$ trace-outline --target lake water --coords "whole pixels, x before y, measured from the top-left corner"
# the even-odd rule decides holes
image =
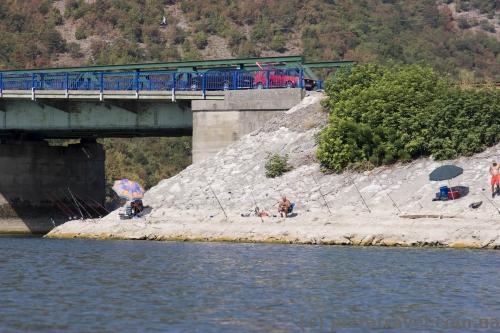
[[[0,332],[290,332],[365,332],[369,331],[392,332],[443,332],[500,331],[500,251],[429,249],[369,248],[322,246],[122,241],[59,240],[0,237]]]

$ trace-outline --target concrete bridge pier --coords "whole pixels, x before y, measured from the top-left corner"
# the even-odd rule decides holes
[[[28,234],[46,233],[56,225],[68,220],[70,216],[81,217],[72,195],[87,208],[80,208],[86,216],[85,209],[90,213],[98,214],[93,210],[99,210],[105,199],[105,179],[104,166],[105,154],[102,146],[94,141],[85,141],[81,143],[67,146],[49,146],[46,141],[8,141],[0,144],[0,233],[24,233]]]
[[[223,148],[239,139],[243,136],[263,126],[268,120],[300,103],[305,93],[302,89],[274,89],[260,90],[234,90],[225,92],[224,100],[192,100],[193,124],[193,139],[192,158],[195,163],[214,155]]]

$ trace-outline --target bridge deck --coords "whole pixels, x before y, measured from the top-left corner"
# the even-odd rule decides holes
[[[126,90],[106,90],[104,91],[94,90],[9,90],[4,90],[0,92],[0,98],[9,99],[31,100],[42,99],[58,99],[81,100],[95,100],[99,101],[106,100],[166,100],[170,101],[183,100],[201,100],[205,99],[212,100],[220,100],[224,99],[224,91],[207,91],[204,93],[201,91],[136,91]]]

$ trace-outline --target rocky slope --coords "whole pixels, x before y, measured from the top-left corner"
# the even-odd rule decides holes
[[[323,97],[320,93],[311,93],[299,105],[270,121],[265,127],[248,135],[211,158],[189,167],[174,177],[164,180],[147,192],[144,201],[153,210],[142,218],[126,221],[118,220],[116,211],[102,220],[69,222],[53,230],[48,237],[73,237],[147,239],[175,239],[290,242],[301,243],[421,246],[426,245],[500,248],[500,215],[495,205],[500,203],[500,199],[489,201],[489,177],[487,172],[490,161],[500,154],[500,145],[470,158],[437,162],[430,159],[421,159],[408,164],[399,164],[362,173],[324,174],[315,159],[315,135],[327,118],[319,103]],[[435,167],[446,163],[454,163],[464,168],[464,174],[451,181],[453,185],[463,186],[469,193],[456,201],[437,202],[431,201],[440,184],[428,181],[428,175]],[[269,153],[289,154],[293,170],[278,178],[270,179],[265,177],[264,165]],[[276,213],[276,202],[283,193],[297,204],[294,217],[287,219],[272,216]],[[271,216],[262,219],[252,214],[256,206],[269,212]],[[478,209],[469,209],[469,203],[484,201]]]

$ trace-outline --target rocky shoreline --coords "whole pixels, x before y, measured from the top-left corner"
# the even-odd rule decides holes
[[[500,249],[500,229],[499,224],[491,220],[458,217],[450,218],[403,218],[396,216],[372,216],[368,214],[361,214],[354,216],[305,216],[285,219],[279,218],[265,218],[263,223],[257,216],[243,218],[230,214],[227,221],[222,215],[205,221],[195,221],[189,216],[190,221],[184,220],[177,211],[179,218],[162,221],[157,221],[145,218],[119,221],[115,219],[71,221],[55,229],[46,236],[50,238],[75,238],[173,241],[254,242],[296,244],[337,245],[378,246],[475,248],[480,249]]]
[[[322,93],[311,93],[300,104],[268,122],[265,126],[224,149],[213,157],[190,166],[176,176],[162,181],[146,193],[144,202],[152,211],[140,219],[120,220],[116,211],[100,220],[70,221],[52,230],[46,237],[63,238],[131,239],[287,243],[380,246],[427,246],[496,249],[500,248],[500,217],[498,208],[500,197],[490,201],[488,167],[491,160],[500,157],[500,145],[494,146],[479,154],[450,161],[435,161],[430,158],[417,160],[410,163],[381,167],[363,173],[324,174],[315,158],[315,135],[327,121],[327,115],[321,108]],[[465,188],[464,197],[457,200],[432,201],[441,184],[429,181],[428,174],[437,167],[450,162],[464,168],[463,174],[452,181],[451,185]],[[277,178],[266,178],[264,164],[271,153],[287,154],[294,169]],[[262,220],[251,213],[257,208],[276,215],[276,202],[283,193],[295,203],[297,216],[285,220],[277,217],[267,217]],[[484,201],[477,209],[469,208],[470,203]]]

